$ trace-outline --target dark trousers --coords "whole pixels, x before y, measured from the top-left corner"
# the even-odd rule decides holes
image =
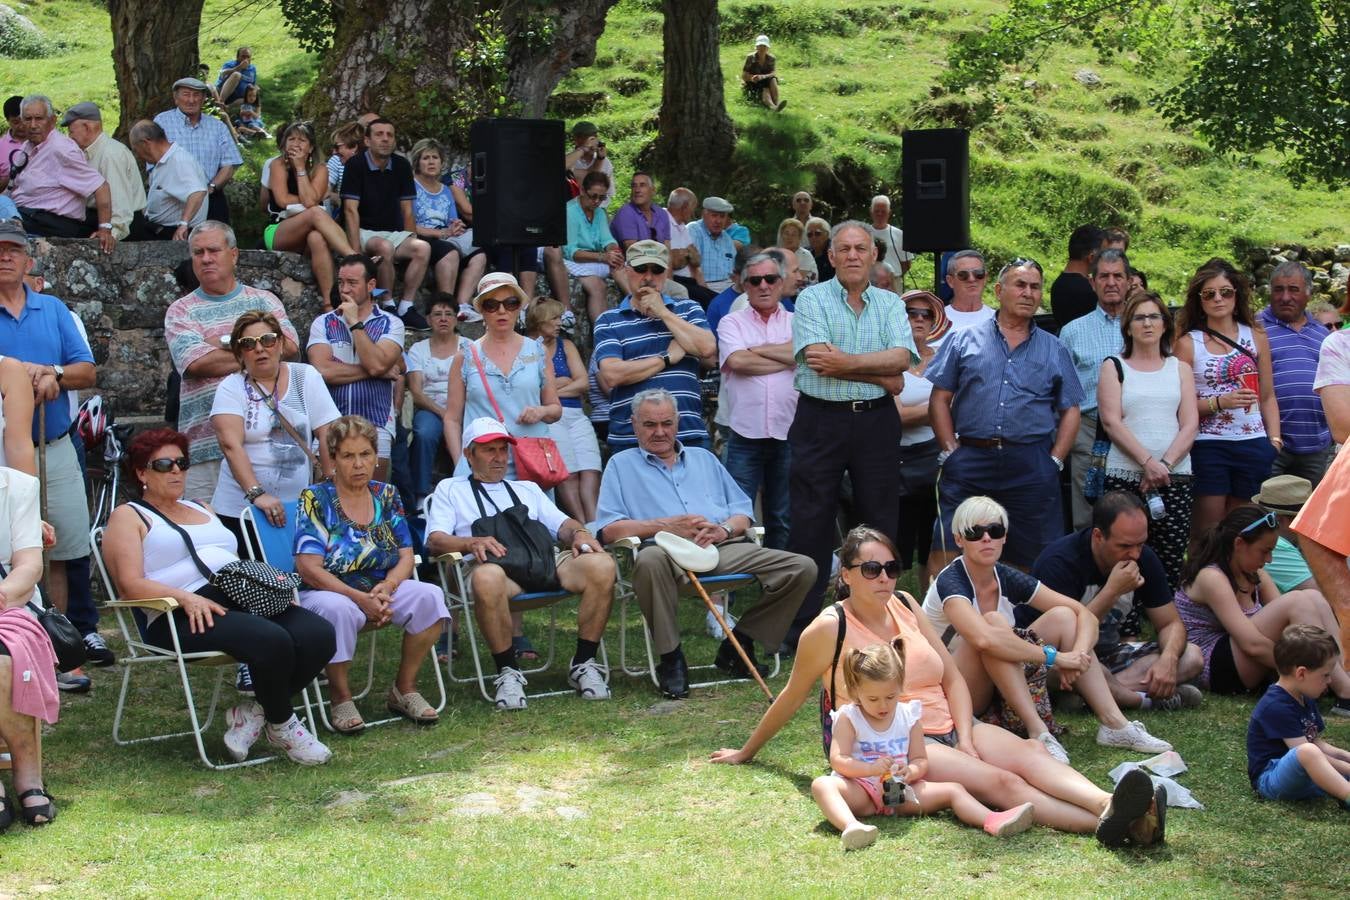
[[[1004,506],[1009,518],[1008,534],[1002,557],[1004,564],[1029,567],[1045,547],[1066,532],[1062,509],[1059,472],[1050,456],[1052,441],[1048,435],[1043,441],[1021,444],[1006,444],[1001,448],[960,445],[946,461],[939,475],[939,516],[934,525],[933,544],[950,551],[956,551],[952,534],[952,521],[956,507],[970,496],[987,496]]]
[[[207,204],[207,218],[230,225],[230,207],[223,186],[209,194]]]
[[[733,479],[752,501],[763,489],[762,510],[766,530],[764,546],[770,549],[787,549],[790,529],[790,502],[789,493],[790,451],[787,442],[771,438],[757,439],[743,437],[728,427],[724,464]]]
[[[335,652],[335,637],[333,627],[320,616],[298,606],[293,606],[281,615],[268,619],[232,609],[225,615],[214,617],[214,624],[203,633],[191,634],[185,612],[180,609],[173,612],[181,650],[185,652],[221,651],[249,666],[257,701],[263,708],[266,720],[273,724],[285,723],[292,715],[291,698],[315,678]],[[166,614],[159,617],[143,630],[149,642],[169,650],[173,645]],[[214,587],[206,586],[196,593],[227,605]]]
[[[126,240],[131,242],[152,241],[168,241],[172,240],[177,229],[176,225],[161,225],[153,222],[138,214],[132,221]]]
[[[852,483],[855,510],[859,521],[895,539],[900,495],[899,450],[901,426],[897,407],[889,400],[872,409],[854,413],[847,405],[830,403],[802,394],[788,436],[791,458],[789,489],[791,512],[789,550],[809,557],[817,564],[817,579],[804,599],[790,630],[787,642],[792,643],[819,612],[830,571],[832,553],[840,541],[835,527],[839,509],[841,480],[846,472]]]
[[[84,219],[73,219],[44,210],[21,207],[20,214],[26,232],[31,236],[74,238],[88,238],[92,232],[87,227]]]
[[[717,296],[717,292],[711,290],[699,284],[694,278],[686,276],[673,276],[672,279],[686,288],[691,298],[706,310],[711,301]]]

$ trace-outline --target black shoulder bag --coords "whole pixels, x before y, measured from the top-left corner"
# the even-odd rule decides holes
[[[1084,475],[1083,496],[1091,503],[1095,503],[1104,493],[1106,461],[1111,448],[1111,442],[1101,419],[1099,407],[1097,425],[1090,457],[1090,463]],[[1119,381],[1123,385],[1123,368],[1120,359],[1115,356],[1106,357],[1114,364]]]
[[[501,567],[509,578],[528,592],[558,590],[560,586],[557,576],[555,561],[555,544],[544,524],[530,518],[528,508],[522,504],[508,482],[502,482],[513,504],[505,510],[500,509],[475,477],[468,478],[481,517],[471,524],[471,534],[476,537],[492,537],[508,550],[503,557],[489,557],[489,561]],[[498,511],[492,515],[487,514],[483,501],[485,498]]]
[[[26,605],[29,611],[33,614],[48,636],[57,659],[57,669],[62,672],[68,672],[81,666],[87,661],[87,651],[81,634],[64,614],[53,607],[41,608],[31,599]],[[4,566],[0,563],[0,580],[8,576]]]

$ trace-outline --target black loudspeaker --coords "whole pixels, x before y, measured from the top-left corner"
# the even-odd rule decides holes
[[[472,190],[474,238],[477,245],[556,246],[566,243],[567,233],[565,206],[569,199],[565,177],[564,124],[559,120],[497,118],[476,120],[471,126]]]
[[[902,136],[902,218],[905,250],[938,252],[964,249],[970,246],[969,215],[969,132],[965,129],[906,130]]]

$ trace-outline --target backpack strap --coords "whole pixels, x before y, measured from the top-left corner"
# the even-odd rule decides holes
[[[837,634],[831,669],[830,704],[832,708],[837,708],[837,671],[847,628],[845,614],[841,602],[836,601],[832,606],[838,618]]]

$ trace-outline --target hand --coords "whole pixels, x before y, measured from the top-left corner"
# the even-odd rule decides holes
[[[373,586],[370,592],[371,596],[384,604],[388,604],[392,602],[392,597],[394,589],[388,580],[384,580]]]
[[[213,601],[195,594],[188,594],[179,604],[183,610],[188,620],[190,632],[194,634],[201,634],[214,626],[214,616],[224,616],[227,612],[226,608]]]
[[[1218,402],[1220,407],[1230,409],[1241,407],[1248,409],[1260,400],[1258,392],[1245,388],[1221,395]]]
[[[599,542],[594,535],[584,529],[578,529],[572,534],[571,545],[571,551],[574,558],[585,553],[597,552],[600,548]]]
[[[499,558],[505,555],[507,551],[505,547],[493,537],[483,537],[469,538],[469,550],[479,562],[487,562],[489,555]]]
[[[688,354],[684,347],[678,341],[672,340],[667,351],[667,355],[672,366],[682,361]]]
[[[188,230],[187,226],[178,226],[175,230],[172,237],[172,241],[186,241],[188,234]]]
[[[599,148],[599,140],[598,135],[591,135],[587,140],[584,146],[587,151],[593,153]]]
[[[659,292],[649,287],[640,287],[633,297],[632,304],[640,314],[650,317],[657,317],[664,306]]]
[[[721,524],[708,522],[698,527],[692,540],[701,547],[713,545],[729,538],[729,532]]]
[[[541,421],[544,413],[543,408],[539,406],[528,406],[523,408],[517,420],[519,424],[526,425],[533,424]]]
[[[958,740],[956,749],[976,759],[981,759],[980,755],[969,737],[961,737],[958,732]]]
[[[895,777],[906,784],[910,784],[919,780],[918,775],[918,769],[917,765],[911,763],[902,767]]]
[[[711,524],[708,520],[701,516],[690,514],[686,514],[661,520],[661,529],[671,532],[690,540],[696,540],[700,529],[704,526]]]
[[[897,761],[892,756],[886,755],[876,759],[872,765],[873,770],[871,774],[878,776],[890,775]]]
[[[284,504],[276,497],[268,493],[263,493],[253,501],[253,505],[266,519],[272,526],[285,526],[286,520]]]
[[[1149,459],[1143,468],[1143,477],[1141,481],[1141,489],[1145,492],[1168,486],[1170,482],[1170,472],[1158,459]]]
[[[349,328],[359,321],[358,307],[355,301],[344,298],[337,308],[337,310]]]
[[[57,539],[54,527],[46,521],[41,521],[41,539],[43,549],[49,549],[55,545]]]
[[[391,617],[387,601],[370,593],[359,593],[352,599],[365,614],[368,622],[378,628],[386,624]]]
[[[1164,700],[1170,697],[1175,693],[1177,685],[1177,662],[1169,657],[1160,656],[1146,674],[1144,685],[1148,696],[1157,700]]]
[[[819,375],[826,377],[840,377],[845,374],[848,355],[827,342],[812,345],[805,350],[805,360],[808,366]]]
[[[1104,587],[1118,597],[1140,587],[1144,584],[1144,579],[1139,570],[1137,562],[1130,560],[1122,560],[1113,567]],[[1056,665],[1060,665],[1058,658]],[[1060,658],[1064,655],[1061,651]]]
[[[727,748],[723,748],[712,752],[710,756],[711,763],[721,764],[738,765],[749,761],[752,757],[741,750],[734,750]]]
[[[450,224],[448,230],[452,237],[464,234],[467,228],[462,219],[455,219]]]
[[[102,228],[97,228],[90,237],[98,242],[101,250],[104,254],[110,254],[116,244],[116,240],[110,229]]]
[[[38,379],[34,387],[34,398],[36,402],[46,402],[56,399],[60,394],[61,388],[53,373],[47,372]]]
[[[606,263],[613,269],[616,268],[623,268],[625,264],[624,256],[617,246],[610,246],[605,252]]]
[[[306,154],[298,145],[287,149],[286,154],[286,158],[291,164],[292,168],[298,172],[304,170],[307,164]]]

